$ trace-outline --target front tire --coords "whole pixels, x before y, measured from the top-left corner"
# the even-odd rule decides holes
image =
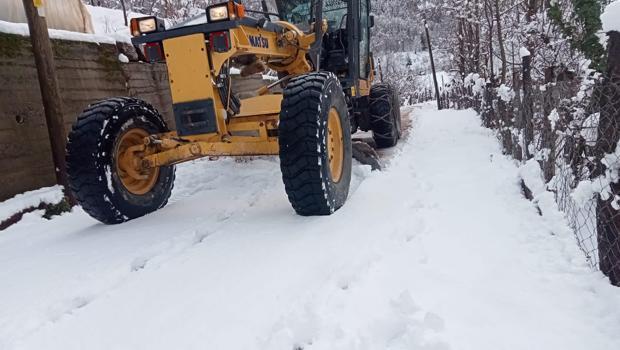
[[[376,144],[377,148],[387,148],[396,146],[402,134],[400,107],[400,100],[397,90],[388,84],[378,84],[371,87],[369,99],[370,103],[369,114],[370,127],[373,132],[373,138]]]
[[[127,148],[143,143],[144,137],[168,131],[166,124],[161,116],[152,106],[140,100],[128,98],[113,98],[93,104],[79,116],[69,136],[67,147],[67,170],[69,177],[69,185],[78,202],[89,215],[105,224],[117,224],[145,215],[165,206],[170,196],[174,184],[175,170],[174,165],[145,170],[136,170],[133,155],[127,156]]]
[[[319,215],[330,215],[343,206],[347,199],[351,180],[352,154],[351,129],[346,100],[339,81],[333,73],[319,72],[300,76],[290,81],[284,91],[279,126],[280,161],[284,184],[290,202],[297,213],[304,216]]]

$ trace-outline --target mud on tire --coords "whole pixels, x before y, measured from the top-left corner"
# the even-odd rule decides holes
[[[290,202],[297,213],[304,216],[315,215],[329,215],[343,206],[348,196],[351,177],[352,155],[351,130],[347,106],[340,82],[333,73],[322,72],[307,74],[291,80],[285,88],[280,117],[279,136],[281,170],[286,191]],[[334,162],[334,155],[342,157],[341,168]],[[341,137],[333,137],[339,132],[335,129],[334,124],[339,124]],[[332,151],[341,146],[343,152]],[[334,146],[339,140],[341,144]]]
[[[128,98],[113,98],[96,103],[88,107],[78,118],[69,135],[66,157],[70,188],[84,211],[96,219],[106,224],[118,224],[145,215],[162,207],[167,203],[172,190],[175,174],[174,166],[161,167],[145,193],[136,194],[128,190],[123,184],[117,166],[116,154],[120,137],[132,130],[147,134],[155,134],[169,131],[163,119],[153,107],[140,100]]]
[[[369,118],[371,129],[373,132],[373,138],[376,144],[377,148],[387,148],[395,146],[400,138],[402,133],[400,109],[400,100],[397,90],[388,84],[379,84],[372,86],[369,99],[370,103],[369,112]]]

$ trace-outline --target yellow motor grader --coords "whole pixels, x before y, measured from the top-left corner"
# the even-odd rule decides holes
[[[346,202],[350,185],[352,161],[352,134],[358,130],[371,131],[377,147],[392,147],[398,142],[401,132],[399,98],[395,89],[385,84],[373,84],[374,66],[370,46],[370,30],[375,20],[370,14],[370,0],[276,0],[275,11],[270,12],[265,0],[261,10],[250,10],[234,0],[206,8],[206,22],[166,29],[163,21],[155,17],[138,18],[131,21],[132,40],[147,62],[165,62],[168,69],[176,130],[170,131],[161,115],[149,103],[133,98],[113,98],[92,104],[79,116],[69,136],[67,158],[70,188],[85,211],[97,220],[107,224],[117,224],[153,212],[166,204],[172,191],[176,164],[208,156],[240,156],[279,155],[282,176],[290,203],[299,215],[330,215]],[[231,70],[240,66],[264,67],[278,73],[278,80],[261,88],[248,98],[239,99],[231,85]]]

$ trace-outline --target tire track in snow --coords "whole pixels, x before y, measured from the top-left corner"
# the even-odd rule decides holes
[[[249,209],[253,207],[265,194],[270,185],[269,176],[262,178],[264,183],[260,186],[253,184],[244,188],[244,195],[236,199],[234,208],[230,206],[220,208],[210,212],[210,216],[203,220],[198,220],[195,226],[212,226],[204,229],[191,229],[177,233],[172,237],[147,247],[140,247],[137,253],[125,260],[126,267],[118,266],[115,270],[114,276],[109,276],[107,281],[93,290],[82,290],[47,307],[46,311],[41,310],[48,315],[36,322],[32,322],[17,334],[12,334],[11,338],[25,338],[41,329],[62,321],[66,317],[74,315],[88,306],[93,302],[106,296],[112,291],[127,283],[135,274],[147,269],[156,269],[177,257],[181,256],[187,251],[204,242],[211,236],[218,233],[234,215],[241,216]],[[229,175],[235,171],[225,166],[220,173],[210,178],[198,177],[186,168],[201,167],[206,164],[218,166],[217,162],[204,160],[188,164],[179,171],[179,185],[176,189],[170,204],[183,205],[184,200],[211,195],[208,193],[222,188],[218,182],[227,177],[227,182],[238,180],[242,183],[250,184],[248,180],[250,176],[239,174],[231,180]],[[78,276],[73,280],[76,285],[90,285],[89,281],[102,278],[91,274],[90,276]],[[127,224],[136,226],[137,221],[151,219],[159,213],[155,213]],[[240,164],[224,158],[224,162],[233,163],[233,168]],[[44,223],[48,225],[52,225],[57,222],[58,218]],[[86,215],[83,213],[73,213],[67,215]],[[252,161],[244,166],[251,167]],[[104,229],[109,227],[98,225]],[[123,225],[115,226],[122,229]],[[1,346],[4,340],[0,340]]]
[[[232,191],[239,198],[226,204],[235,213],[235,204],[245,198],[240,191],[263,186],[266,191],[255,206],[225,223],[217,234],[159,266],[149,265],[124,283],[62,321],[41,329],[23,342],[24,349],[107,349],[111,348],[264,350],[373,349],[518,349],[615,350],[620,342],[616,328],[620,303],[617,292],[599,276],[568,262],[532,205],[521,197],[515,163],[502,156],[496,139],[471,111],[425,111],[419,122],[417,132],[384,173],[369,175],[355,190],[346,206],[330,217],[304,218],[293,215],[279,187],[269,187],[276,170],[257,172],[257,181]],[[199,214],[206,197],[189,197],[142,221],[166,226],[156,218],[175,218],[185,220]],[[209,192],[224,201],[228,192]],[[206,218],[191,223],[198,227]]]
[[[424,217],[430,212],[436,212],[436,203],[423,203],[418,197],[433,192],[430,184],[417,176],[415,164],[401,155],[413,152],[411,140],[390,155],[399,161],[398,166],[407,170],[401,176],[410,177],[411,183],[407,190],[408,196],[414,196],[401,204],[411,214],[396,221],[386,218],[386,229],[367,237],[368,241],[361,245],[359,251],[335,269],[323,285],[315,288],[315,292],[300,300],[292,310],[281,317],[273,326],[269,334],[258,342],[257,349],[304,349],[309,350],[326,349],[409,349],[448,350],[452,348],[444,339],[445,320],[440,316],[420,306],[406,284],[385,280],[385,275],[396,265],[410,266],[427,264],[428,258],[424,245],[424,236],[431,233]],[[389,173],[383,181],[386,185],[392,181]],[[416,138],[414,126],[412,137]]]
[[[180,175],[181,182],[175,191],[171,204],[171,208],[192,205],[186,202],[198,202],[202,196],[209,196],[211,192],[222,188],[222,183],[229,182],[229,185],[238,182],[246,184],[241,190],[245,192],[251,189],[249,196],[243,194],[234,200],[244,202],[239,206],[230,206],[218,209],[215,213],[211,212],[209,218],[215,218],[218,227],[198,230],[191,229],[175,233],[173,237],[146,248],[140,248],[139,253],[135,254],[124,271],[117,273],[102,285],[92,290],[82,291],[51,307],[50,316],[46,320],[22,336],[27,336],[39,330],[42,326],[51,327],[67,318],[81,312],[94,302],[101,299],[130,282],[137,273],[142,273],[149,270],[156,270],[168,262],[185,254],[191,249],[213,236],[225,232],[232,216],[242,217],[258,203],[260,202],[267,191],[272,190],[274,186],[281,187],[279,183],[279,171],[276,164],[275,169],[271,169],[266,176],[263,168],[258,171],[260,182],[256,183],[256,174],[237,174],[230,176],[231,171],[230,167],[226,167],[219,173],[205,181],[200,179],[194,172],[188,172],[185,176],[185,182]],[[352,185],[351,196],[355,196],[355,191],[369,172],[366,167],[354,166],[355,177]],[[218,162],[197,162],[190,167],[207,167],[211,165],[218,166]],[[194,226],[201,226],[214,223],[211,219],[196,221]],[[93,275],[84,278],[80,278],[85,285],[90,285],[89,280],[101,277]],[[259,159],[258,163],[269,163],[273,166],[274,161]],[[161,216],[173,217],[174,213],[167,213],[162,210]],[[154,213],[143,220],[153,219],[159,214]],[[253,164],[243,165],[251,168]],[[274,177],[278,184],[274,185]]]
[[[204,243],[208,238],[215,234],[219,233],[226,224],[235,215],[241,215],[256,204],[265,193],[265,189],[258,187],[255,191],[251,192],[248,198],[247,205],[236,210],[225,208],[218,211],[216,215],[215,228],[192,230],[181,233],[181,234],[159,244],[143,249],[145,250],[133,259],[126,274],[122,276],[118,276],[116,282],[112,283],[106,288],[92,295],[79,295],[72,298],[66,305],[70,306],[66,309],[57,311],[57,315],[50,318],[51,323],[61,322],[62,318],[68,315],[72,315],[76,312],[86,307],[99,298],[105,297],[111,291],[118,288],[127,282],[134,274],[146,269],[156,269],[171,260],[182,255],[188,250],[193,248],[197,245]],[[212,221],[205,221],[204,224],[213,223]],[[205,187],[202,187],[201,192],[203,192]],[[191,197],[191,195],[186,195],[186,198]],[[36,332],[37,328],[31,331]]]
[[[44,327],[51,327],[69,316],[74,316],[94,302],[107,296],[111,292],[128,283],[135,274],[150,269],[157,269],[168,262],[179,257],[215,235],[225,233],[227,224],[234,218],[242,217],[259,203],[269,190],[281,186],[279,168],[276,160],[272,157],[256,157],[242,161],[225,158],[214,161],[204,160],[181,166],[179,170],[178,182],[170,202],[171,206],[184,206],[186,201],[206,196],[211,196],[210,192],[221,190],[227,186],[234,186],[240,183],[245,184],[241,190],[243,194],[232,199],[239,205],[223,207],[211,212],[209,218],[197,221],[194,226],[211,226],[204,229],[191,229],[176,233],[173,237],[147,247],[143,247],[128,261],[126,269],[118,269],[114,276],[103,285],[94,290],[81,291],[50,306],[47,311],[47,317],[35,324],[31,324],[18,338],[26,338]],[[247,173],[239,172],[229,166],[222,169],[215,176],[208,178],[196,176],[196,171],[187,171],[194,167],[219,167],[223,161],[234,168],[244,167]],[[354,175],[351,192],[353,194],[369,171],[366,167],[354,166]],[[251,168],[257,163],[267,163],[272,168],[265,174],[265,167],[257,171]],[[89,280],[100,278],[98,276],[77,277],[81,284],[89,285]],[[157,212],[139,220],[146,220],[163,213]],[[54,220],[48,223],[53,224]]]

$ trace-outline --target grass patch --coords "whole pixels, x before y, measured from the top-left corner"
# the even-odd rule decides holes
[[[21,221],[24,215],[38,210],[44,210],[43,218],[50,220],[54,217],[62,214],[68,212],[70,212],[72,208],[65,197],[61,202],[53,204],[41,202],[38,206],[34,207],[30,207],[23,210],[14,214],[10,217],[4,221],[0,222],[0,231],[4,230],[13,225]]]

